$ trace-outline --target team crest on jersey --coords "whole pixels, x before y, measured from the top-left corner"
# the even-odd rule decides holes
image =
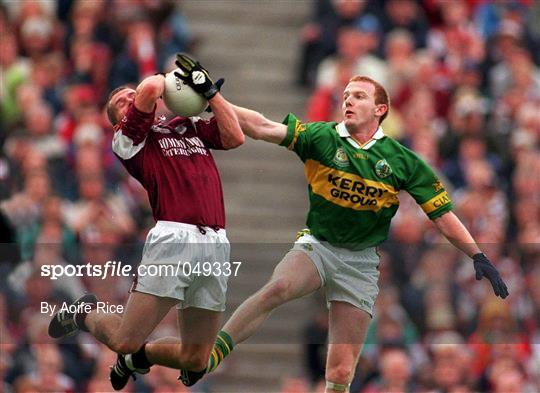
[[[187,131],[187,127],[186,127],[182,125],[178,125],[175,129],[175,132],[181,135],[185,133]]]
[[[347,155],[345,151],[342,147],[339,147],[336,151],[336,152],[333,159],[333,163],[340,167],[345,167],[349,166],[349,160]]]
[[[392,174],[392,170],[390,166],[385,159],[383,159],[376,162],[375,167],[375,172],[377,176],[381,178],[385,178],[391,175]]]
[[[169,134],[170,132],[170,130],[165,127],[163,127],[158,124],[151,126],[152,131],[155,132],[165,134]]]

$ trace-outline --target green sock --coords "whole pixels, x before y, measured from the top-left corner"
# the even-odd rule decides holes
[[[214,371],[217,367],[233,349],[234,345],[233,341],[229,334],[224,331],[220,331],[217,336],[215,343],[210,356],[207,368],[207,373]]]

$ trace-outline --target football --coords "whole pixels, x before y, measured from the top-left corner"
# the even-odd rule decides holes
[[[185,117],[195,116],[204,111],[208,104],[206,100],[202,96],[198,94],[188,85],[182,80],[174,75],[174,72],[180,72],[176,69],[166,74],[165,81],[165,87],[163,95],[164,103],[171,112],[177,115]]]

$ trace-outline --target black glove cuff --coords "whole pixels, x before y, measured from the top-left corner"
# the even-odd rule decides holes
[[[472,256],[473,261],[483,261],[487,260],[487,258],[485,254],[481,252]]]
[[[204,96],[206,100],[210,100],[212,98],[220,91],[219,87],[215,84],[212,84],[209,89],[204,92],[203,95]]]

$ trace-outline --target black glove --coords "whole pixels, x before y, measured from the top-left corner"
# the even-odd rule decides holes
[[[219,87],[212,81],[208,73],[208,71],[197,62],[186,55],[178,53],[176,59],[175,63],[181,72],[175,71],[174,75],[182,80],[199,94],[201,94],[204,98],[208,100],[215,96],[219,91]]]
[[[223,84],[224,84],[225,80],[224,78],[219,78],[215,83],[215,84],[218,88],[218,91],[220,91]],[[211,113],[212,111],[211,106],[210,108],[210,104],[205,110],[206,112]]]
[[[476,272],[476,279],[481,280],[485,276],[490,281],[496,296],[500,296],[502,299],[506,298],[509,294],[507,287],[496,268],[488,259],[483,253],[478,253],[473,256],[473,261],[474,268]]]

